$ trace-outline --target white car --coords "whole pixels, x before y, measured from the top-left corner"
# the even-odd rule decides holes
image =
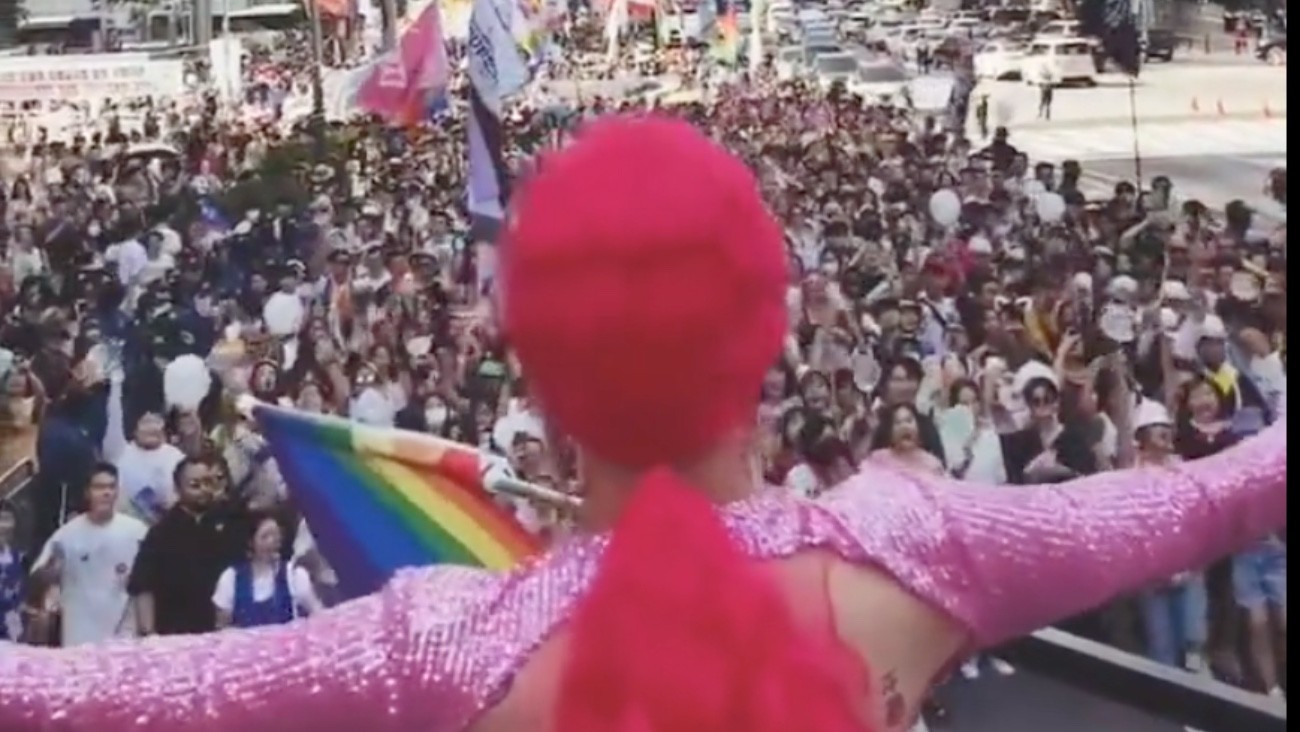
[[[835,83],[841,83],[847,87],[859,70],[859,60],[851,53],[829,53],[819,55],[814,62],[814,71],[818,86],[824,91],[828,91]]]
[[[1065,19],[1061,20],[1057,20],[1046,23],[1035,35],[1035,40],[1053,38],[1076,38],[1080,36],[1081,32],[1081,25],[1079,21],[1070,19]]]
[[[979,48],[973,58],[973,68],[976,77],[980,79],[1003,80],[1020,78],[1026,51],[1024,44],[1006,40],[988,42]]]
[[[810,45],[807,44],[803,45],[804,61],[805,68],[814,68],[817,59],[822,56],[830,54],[840,54],[844,52],[844,48],[837,42],[829,41]]]
[[[1050,38],[1031,42],[1022,63],[1022,77],[1026,83],[1034,85],[1049,85],[1054,86],[1076,82],[1090,85],[1095,84],[1096,66],[1093,53],[1094,45],[1091,40],[1079,38]]]
[[[805,50],[799,46],[786,46],[778,50],[774,59],[774,68],[777,78],[782,81],[791,80],[800,75],[805,59]]]
[[[965,18],[954,18],[947,24],[946,29],[948,35],[969,38],[976,36],[982,29],[983,23],[977,19]]]
[[[902,66],[892,62],[859,65],[857,75],[845,84],[850,92],[860,96],[868,102],[900,101],[911,77]]]

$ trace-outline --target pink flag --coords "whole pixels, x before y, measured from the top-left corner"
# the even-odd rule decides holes
[[[414,23],[409,26],[400,38],[396,49],[385,54],[372,65],[369,75],[362,83],[357,96],[357,103],[364,109],[398,125],[416,124],[426,118],[432,98],[445,90],[449,72],[446,48],[442,32],[438,1],[434,0],[426,6]]]

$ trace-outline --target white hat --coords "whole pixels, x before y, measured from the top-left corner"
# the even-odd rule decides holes
[[[1110,282],[1107,288],[1107,292],[1111,297],[1124,298],[1135,295],[1138,289],[1138,284],[1135,279],[1127,275],[1119,275]]]
[[[994,251],[993,246],[989,239],[983,236],[977,235],[969,239],[968,247],[968,251],[974,254],[987,255],[991,255]]]
[[[1173,421],[1166,407],[1157,401],[1148,399],[1144,399],[1137,407],[1134,428],[1136,430],[1140,430],[1146,427],[1155,426],[1173,426]]]
[[[1199,328],[1199,335],[1198,339],[1227,339],[1227,328],[1219,316],[1212,314],[1206,315]]]
[[[1191,300],[1191,295],[1189,290],[1184,282],[1177,280],[1166,280],[1162,286],[1162,298],[1167,301],[1187,301]]]

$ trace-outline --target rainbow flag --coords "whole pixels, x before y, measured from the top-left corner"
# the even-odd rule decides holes
[[[484,477],[493,465],[478,450],[420,433],[367,426],[341,419],[259,404],[252,410],[295,502],[304,515],[319,550],[338,575],[340,589],[347,599],[377,591],[399,568],[435,564],[456,564],[506,571],[540,550],[540,543],[496,503],[484,487]]]
[[[446,93],[450,70],[438,2],[430,2],[400,34],[397,47],[372,62],[366,69],[355,98],[356,103],[367,112],[376,114],[395,126],[412,126],[427,120],[432,101],[438,96]]]
[[[740,48],[740,31],[738,19],[734,3],[728,3],[725,13],[716,21],[717,33],[712,49],[713,57],[721,63],[734,66],[738,61]]]

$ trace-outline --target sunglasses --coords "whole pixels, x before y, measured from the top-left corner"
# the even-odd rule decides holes
[[[1051,406],[1057,404],[1057,398],[1055,395],[1047,394],[1032,395],[1029,401],[1031,406]]]

